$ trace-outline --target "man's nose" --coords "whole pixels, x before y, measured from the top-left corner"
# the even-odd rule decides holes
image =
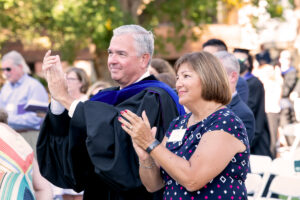
[[[108,59],[108,64],[113,64],[117,62],[117,56],[114,54],[113,54],[109,56]]]

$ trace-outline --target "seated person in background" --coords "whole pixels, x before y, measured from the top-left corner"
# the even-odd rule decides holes
[[[254,137],[255,131],[255,119],[253,113],[244,101],[242,101],[239,95],[236,91],[236,86],[239,76],[240,68],[238,60],[236,59],[234,55],[229,53],[226,51],[219,51],[221,52],[216,52],[214,55],[219,59],[226,71],[228,76],[230,87],[232,94],[232,99],[230,103],[226,106],[229,108],[242,120],[246,128],[250,146],[251,146],[251,142]]]
[[[249,169],[249,158],[250,152],[247,134],[243,122],[229,109],[224,106],[231,101],[231,93],[226,72],[216,57],[207,52],[196,52],[181,56],[175,65],[177,76],[176,88],[179,96],[179,102],[188,108],[192,112],[176,118],[171,123],[166,135],[161,143],[156,140],[154,136],[156,131],[156,127],[151,128],[145,112],[143,112],[141,117],[128,110],[122,111],[119,120],[123,129],[131,136],[135,150],[138,155],[140,164],[139,171],[141,179],[148,191],[155,192],[164,186],[164,199],[180,199],[184,200],[197,199],[247,199],[247,191],[245,185],[246,174]]]
[[[52,193],[50,183],[45,179],[41,176],[37,162],[34,158],[33,150],[30,146],[24,139],[21,135],[16,132],[6,124],[8,115],[4,109],[0,109],[0,160],[1,164],[0,171],[0,199],[17,200],[52,200]]]
[[[40,101],[38,102],[48,103],[48,95],[45,89],[42,84],[35,79],[29,76],[30,70],[23,57],[21,54],[15,51],[11,51],[2,57],[1,65],[1,69],[3,72],[3,74],[7,81],[2,88],[0,92],[0,107],[5,109],[8,113],[8,125],[14,129],[18,131],[25,130],[38,130],[44,118],[38,116],[37,113],[33,112],[26,111],[24,108],[28,101],[33,100]]]
[[[88,90],[87,93],[86,93],[89,99],[99,92],[101,90],[108,88],[112,86],[109,82],[103,81],[97,81],[91,85]]]
[[[85,101],[88,100],[88,96],[86,95],[89,85],[89,79],[85,71],[82,69],[74,67],[70,67],[66,72],[66,76],[68,91],[70,95],[71,96],[76,99],[81,101]]]

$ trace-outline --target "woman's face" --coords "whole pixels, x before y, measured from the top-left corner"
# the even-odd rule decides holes
[[[78,78],[75,72],[72,71],[70,72],[66,75],[68,90],[68,91],[71,96],[75,95],[73,94],[81,93],[80,90],[80,89],[82,85],[82,84]]]
[[[177,90],[179,98],[179,103],[185,106],[191,105],[202,98],[201,95],[201,82],[199,77],[196,71],[194,71],[192,67],[187,63],[184,63],[180,65],[180,66],[177,73],[176,90]]]

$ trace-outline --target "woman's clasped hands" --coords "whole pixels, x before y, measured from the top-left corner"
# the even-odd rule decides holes
[[[135,114],[129,110],[125,110],[120,112],[122,117],[117,118],[121,123],[121,125],[122,129],[130,135],[132,139],[134,147],[136,151],[139,156],[148,156],[148,155],[145,150],[149,145],[155,141],[156,129],[157,131],[156,127],[151,128],[150,123],[147,116],[145,111],[142,112],[142,117],[140,117]]]

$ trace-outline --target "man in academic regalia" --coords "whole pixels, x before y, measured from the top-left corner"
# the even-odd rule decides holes
[[[122,129],[118,119],[121,111],[128,109],[139,115],[145,110],[152,126],[157,127],[156,139],[162,140],[171,120],[180,114],[184,113],[183,107],[179,105],[177,96],[172,89],[149,74],[148,67],[153,54],[154,42],[152,33],[137,25],[126,25],[115,29],[108,50],[108,68],[112,77],[120,86],[101,91],[90,100],[84,103],[74,100],[68,94],[60,61],[59,56],[51,56],[49,50],[44,57],[43,68],[52,98],[49,111],[42,126],[37,146],[37,157],[42,175],[55,185],[64,188],[72,188],[77,191],[84,191],[84,199],[133,200],[162,199],[158,194],[151,194],[147,192],[140,181],[138,167],[139,169],[138,159],[132,145],[131,139]]]

